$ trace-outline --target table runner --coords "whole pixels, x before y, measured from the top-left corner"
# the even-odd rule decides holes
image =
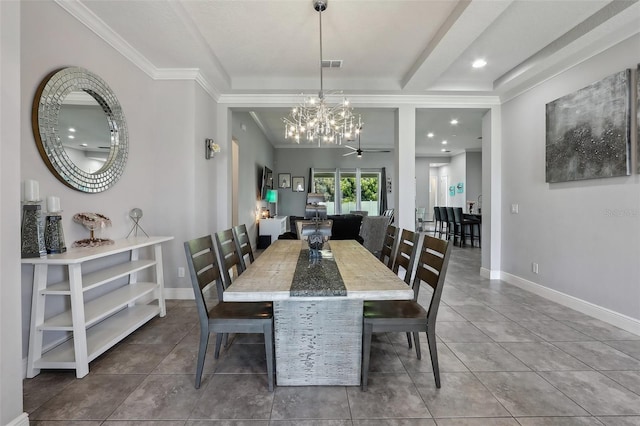
[[[299,254],[295,272],[290,289],[290,296],[346,296],[347,292],[346,288],[334,258],[332,252],[328,250],[321,250],[322,258],[310,259],[309,254],[309,249],[302,249]]]

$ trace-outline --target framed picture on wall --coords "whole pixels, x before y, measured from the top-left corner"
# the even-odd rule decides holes
[[[292,191],[295,192],[305,192],[305,182],[304,177],[293,177],[292,186]]]
[[[291,186],[291,175],[288,173],[280,173],[278,176],[278,187],[281,188],[290,188]]]

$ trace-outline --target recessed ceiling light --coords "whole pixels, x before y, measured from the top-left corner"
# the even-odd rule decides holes
[[[88,145],[87,143],[83,143],[81,144],[80,145],[80,146],[85,147],[89,146]]]
[[[447,143],[447,140],[443,140],[442,143],[444,145],[448,144]]]
[[[74,139],[76,137],[73,135],[68,135],[69,140],[70,139]]]
[[[482,68],[486,66],[487,64],[486,60],[482,59],[477,59],[472,63],[472,67],[475,68]]]
[[[458,120],[456,119],[452,119],[450,122],[451,125],[456,125],[458,124]]]
[[[74,128],[69,128],[68,131],[70,132],[74,132],[77,130]]]
[[[434,137],[434,133],[430,132],[427,134],[428,139],[429,138],[433,138]]]
[[[444,148],[440,150],[443,152],[450,152],[450,151]]]

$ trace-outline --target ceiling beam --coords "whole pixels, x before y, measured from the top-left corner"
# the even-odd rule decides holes
[[[444,23],[438,30],[436,34],[402,80],[402,90],[428,90],[432,85],[463,53],[511,4],[513,0],[492,1],[468,0],[461,0]]]

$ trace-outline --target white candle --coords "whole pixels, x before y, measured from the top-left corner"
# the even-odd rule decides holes
[[[39,201],[39,184],[37,180],[28,179],[24,181],[24,200],[28,202]]]
[[[60,204],[60,198],[55,196],[48,196],[47,199],[47,211],[50,212],[59,212],[61,211]]]

